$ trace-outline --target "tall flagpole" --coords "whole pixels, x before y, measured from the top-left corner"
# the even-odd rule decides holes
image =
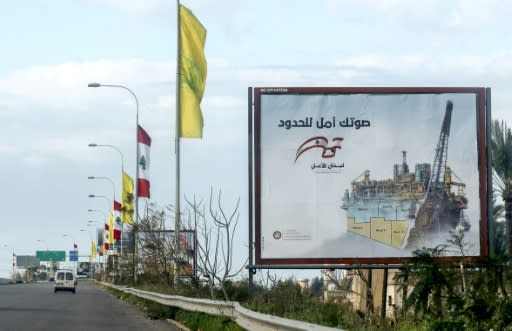
[[[175,248],[175,263],[174,286],[177,290],[179,279],[179,263],[178,259],[180,251],[179,243],[180,221],[180,86],[181,82],[180,77],[180,55],[181,51],[180,47],[181,43],[181,33],[180,10],[180,1],[177,0],[177,57],[176,80],[176,100],[175,123],[175,197],[175,240],[174,244]]]

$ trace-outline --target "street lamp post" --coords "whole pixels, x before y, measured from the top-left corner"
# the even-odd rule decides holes
[[[109,181],[112,185],[112,192],[113,200],[115,200],[115,184],[113,180],[111,178],[103,176],[88,176],[89,181],[90,180],[97,179],[101,179]]]
[[[102,84],[95,82],[88,84],[88,87],[109,87],[120,88],[125,90],[129,92],[134,98],[136,105],[136,124],[135,131],[136,145],[135,143],[136,151],[136,158],[135,167],[136,171],[135,186],[135,202],[134,209],[135,223],[139,222],[138,221],[138,179],[139,175],[138,170],[138,163],[139,157],[138,142],[137,138],[138,136],[139,114],[139,104],[138,99],[134,92],[129,88],[122,85],[106,84]]]
[[[119,153],[121,160],[121,168],[124,172],[124,158],[123,154],[120,150],[120,149],[113,145],[107,144],[101,144],[91,143],[87,145],[90,147],[106,147],[114,149]]]
[[[73,249],[76,250],[76,242],[73,236],[69,234],[63,234],[63,237],[70,237],[72,239],[73,243]]]
[[[15,272],[16,264],[16,259],[15,250],[13,246],[12,249],[12,255],[13,259],[12,266],[12,277],[15,282],[16,280],[16,276]],[[9,248],[11,247],[5,244],[2,246],[5,248]]]
[[[91,198],[102,198],[106,200],[107,202],[107,206],[108,206],[107,210],[110,210],[111,206],[110,208],[111,204],[109,198],[105,196],[101,195],[99,195],[89,194],[88,197]],[[113,206],[113,203],[112,204]]]
[[[87,146],[92,147],[107,147],[111,148],[115,150],[119,153],[121,160],[121,174],[123,177],[124,169],[124,158],[123,154],[120,150],[120,149],[113,145],[105,144],[101,144],[91,143]],[[101,177],[89,176],[88,179],[104,179],[108,180],[112,183],[113,187],[113,191],[114,209],[115,207],[115,185],[113,181],[108,177]],[[120,250],[121,256],[123,253],[123,243],[124,225],[125,224],[121,223],[121,233],[120,246]],[[122,205],[122,196],[120,202]]]
[[[104,220],[106,224],[107,218],[105,212],[100,210],[94,209],[88,209],[88,212],[96,212],[100,213],[104,216]]]
[[[70,237],[72,239],[73,243],[73,251],[76,251],[77,249],[77,247],[75,239],[72,235],[68,234],[63,234],[63,237]],[[74,273],[76,276],[77,272],[77,260],[76,263],[74,265]]]
[[[136,157],[135,166],[136,174],[134,182],[135,182],[134,202],[134,208],[135,226],[138,222],[138,182],[139,174],[138,163],[140,158],[138,144],[138,137],[139,115],[139,105],[138,98],[132,90],[127,87],[121,85],[107,84],[101,84],[96,82],[88,83],[88,87],[109,87],[120,88],[125,90],[129,92],[134,98],[136,105],[136,115],[135,138],[136,142],[135,146],[136,150]],[[137,279],[136,270],[136,245],[137,241],[136,234],[136,226],[133,232],[133,278],[135,283]]]
[[[48,251],[48,246],[45,240],[39,239],[37,239],[36,242],[39,242],[44,243],[45,247],[46,247],[46,251]]]
[[[91,268],[89,271],[90,274],[89,277],[92,278],[91,276],[94,275],[93,269],[92,265],[93,265],[92,261],[93,257],[93,242],[94,244],[93,236],[91,231],[86,229],[80,229],[80,232],[88,232],[90,236],[91,244],[91,250],[89,253],[89,267]]]
[[[104,217],[104,224],[108,223],[107,222],[107,218],[106,213],[100,210],[92,209],[88,209],[88,212],[96,212],[101,213]],[[107,258],[107,252],[105,252],[104,255],[104,264],[106,264]],[[88,221],[88,223],[91,223],[95,221],[93,221]],[[105,229],[105,224],[103,227],[103,232]]]

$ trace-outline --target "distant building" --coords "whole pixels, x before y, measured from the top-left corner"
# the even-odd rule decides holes
[[[301,288],[303,290],[309,288],[309,279],[298,279],[297,282]]]

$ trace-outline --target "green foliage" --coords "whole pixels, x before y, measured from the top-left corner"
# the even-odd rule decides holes
[[[248,302],[248,280],[236,281],[228,280],[224,282],[224,287],[231,301],[244,302]],[[217,296],[220,297],[222,296],[222,291],[218,290]]]
[[[174,319],[174,318],[178,309],[175,307],[166,306],[152,301],[146,301],[145,306],[147,310],[147,314],[150,319],[165,319],[169,318]]]
[[[179,311],[176,315],[175,319],[189,328],[193,330],[224,331],[243,331],[244,329],[234,322],[228,318],[224,317],[212,316],[206,314],[194,312]]]
[[[228,318],[216,316],[195,312],[190,312],[182,310],[176,307],[172,307],[164,305],[148,300],[143,299],[133,295],[125,293],[109,287],[105,287],[105,289],[109,290],[121,299],[144,308],[148,317],[152,319],[172,319],[180,322],[189,328],[194,330],[223,331],[243,331],[244,329],[239,326]]]
[[[324,289],[323,284],[323,280],[318,277],[316,277],[312,279],[310,287],[310,291],[313,296],[317,297],[321,297],[323,294]]]
[[[441,264],[434,258],[442,255],[446,247],[439,246],[434,248],[426,248],[414,252],[414,259],[410,265],[406,265],[394,280],[399,286],[403,283],[410,286],[406,299],[406,308],[392,320],[359,311],[354,311],[350,304],[343,302],[324,302],[316,288],[321,281],[312,280],[310,289],[301,289],[294,279],[289,279],[278,281],[268,288],[256,284],[252,291],[254,299],[247,301],[247,280],[229,281],[224,284],[230,296],[249,309],[272,315],[348,330],[393,331],[441,331],[462,330],[477,331],[481,330],[512,331],[512,298],[508,297],[512,282],[512,270],[510,266],[493,259],[477,266],[463,266],[468,289],[463,292],[459,264]],[[211,316],[156,304],[112,289],[121,298],[145,308],[150,318],[169,318],[179,321],[193,330],[243,330],[237,324],[228,318]],[[173,287],[147,283],[144,290],[194,297],[209,297],[208,287],[199,283],[186,283],[180,284],[180,291],[176,292]],[[219,289],[218,296],[222,294]],[[464,246],[462,241],[459,246]]]

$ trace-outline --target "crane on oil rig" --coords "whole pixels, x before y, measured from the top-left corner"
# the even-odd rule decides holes
[[[437,146],[433,164],[431,177],[428,190],[429,193],[434,193],[440,195],[445,191],[444,178],[446,170],[447,163],[448,149],[448,144],[450,132],[451,120],[452,115],[453,105],[452,101],[448,100],[446,106],[446,110]]]
[[[447,165],[448,151],[448,146],[453,106],[453,101],[447,100],[446,109],[435,153],[431,175],[426,194],[425,201],[420,208],[416,217],[415,226],[410,232],[408,244],[408,248],[415,248],[419,240],[429,234],[439,231],[457,229],[469,230],[469,223],[465,218],[463,210],[467,208],[467,199],[464,194],[465,184],[461,182],[456,182],[452,180],[452,175],[456,177]],[[458,189],[457,193],[452,192],[452,186],[456,186]]]

